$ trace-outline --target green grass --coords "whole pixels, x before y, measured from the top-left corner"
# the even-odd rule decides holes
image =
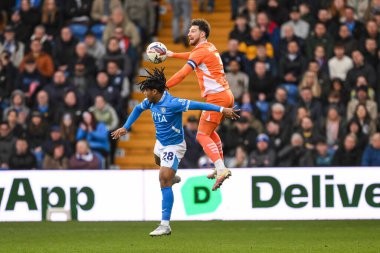
[[[216,221],[194,222],[172,222],[172,235],[168,237],[150,238],[147,234],[156,227],[157,222],[84,222],[52,223],[48,222],[36,223],[0,223],[0,252],[12,253],[17,252],[28,253],[36,252],[40,253],[51,252],[63,253],[74,252],[92,253],[147,252],[180,253],[215,252],[258,252],[262,253],[285,252],[294,253],[323,252],[343,253],[355,252],[362,253],[373,252],[380,253],[380,221],[365,220],[367,221]]]

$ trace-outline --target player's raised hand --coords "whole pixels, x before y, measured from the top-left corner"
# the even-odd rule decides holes
[[[174,54],[172,51],[168,50],[166,52],[166,56],[169,57],[173,57],[173,53]]]
[[[237,114],[240,110],[241,109],[229,108],[223,108],[223,111],[222,112],[225,117],[230,118],[234,120],[235,120],[241,117]]]
[[[127,134],[127,130],[123,127],[120,128],[112,132],[111,135],[112,139],[117,139]]]

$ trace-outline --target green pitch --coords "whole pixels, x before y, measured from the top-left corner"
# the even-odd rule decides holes
[[[203,222],[172,222],[172,236],[152,238],[147,234],[156,228],[157,222],[85,222],[51,223],[47,222],[39,223],[0,223],[0,252],[13,253],[17,252],[28,253],[40,252],[73,253],[77,252],[90,253],[104,253],[108,252],[117,253],[145,252],[170,253],[178,252],[182,253],[213,252],[258,252],[263,253],[270,252],[297,253],[319,252],[346,253],[352,252],[365,253],[369,252],[380,253],[380,221],[230,221],[207,221]]]

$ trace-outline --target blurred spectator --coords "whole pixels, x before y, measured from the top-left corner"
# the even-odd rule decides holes
[[[25,116],[21,116],[21,120],[20,120],[18,112],[14,109],[10,109],[12,110],[8,110],[6,116],[6,120],[8,124],[12,135],[16,137],[24,136],[25,129],[24,128],[25,119],[27,119],[23,117]]]
[[[353,66],[353,62],[351,58],[345,55],[345,49],[343,45],[338,43],[334,45],[334,57],[333,57],[328,61],[329,71],[329,72],[331,79],[335,78],[339,78],[344,81],[346,78],[348,72]]]
[[[343,140],[343,144],[338,148],[333,157],[332,164],[334,166],[359,166],[361,158],[362,150],[358,148],[357,143],[357,137],[353,134],[347,134]]]
[[[48,135],[49,130],[49,126],[47,122],[44,121],[40,112],[38,111],[33,111],[31,115],[31,118],[27,127],[26,133],[30,148],[37,159],[38,167],[41,167],[42,159],[43,155],[42,146],[46,139]]]
[[[65,93],[69,90],[70,90],[74,89],[73,85],[69,84],[66,79],[66,77],[63,71],[59,70],[54,73],[53,82],[45,86],[45,88],[44,88],[47,92],[49,94],[50,100],[55,106],[62,105],[64,100]]]
[[[302,20],[306,21],[309,25],[309,27],[314,27],[316,22],[316,19],[314,13],[313,13],[312,13],[310,4],[306,2],[301,2],[299,6],[301,17]],[[312,2],[314,1],[309,1]],[[314,10],[312,11],[314,12]]]
[[[248,23],[246,16],[242,15],[238,15],[240,16],[237,16],[233,30],[229,33],[229,39],[236,39],[239,43],[245,41],[249,39],[250,35],[250,31],[251,29]]]
[[[347,108],[347,120],[349,120],[353,117],[356,110],[359,104],[365,105],[369,115],[372,120],[376,120],[378,112],[377,107],[377,102],[373,101],[368,98],[368,88],[369,87],[361,85],[363,86],[358,86],[356,89],[356,97],[358,98],[352,98],[349,102]]]
[[[52,156],[48,154],[44,157],[42,169],[58,169],[60,170],[67,169],[69,168],[68,159],[65,154],[65,149],[63,145],[56,145],[54,148],[53,154]]]
[[[249,123],[249,125],[253,127],[256,131],[258,133],[262,133],[264,132],[264,128],[262,123],[261,122],[254,114],[254,112],[251,104],[250,97],[249,93],[244,93],[242,99],[240,116],[242,117],[246,117],[248,119]]]
[[[227,133],[223,142],[224,145],[223,148],[226,156],[234,156],[234,153],[239,145],[243,146],[247,152],[249,152],[255,149],[255,140],[257,135],[257,131],[250,125],[248,119],[245,117],[240,117],[233,125],[231,129],[227,131]]]
[[[65,113],[70,113],[74,118],[74,122],[79,123],[79,121],[83,111],[83,108],[81,102],[76,93],[72,90],[68,89],[64,94],[64,99],[63,103],[58,104],[55,108],[57,112],[56,111],[56,115],[55,122],[58,123]]]
[[[241,14],[245,16],[248,21],[249,26],[252,28],[256,26],[257,14],[258,13],[256,0],[247,0],[246,2],[246,6],[241,10]]]
[[[65,16],[65,20],[69,21],[72,24],[77,25],[81,25],[79,26],[72,26],[73,29],[80,29],[79,27],[87,26],[90,20],[90,14],[92,1],[90,0],[66,0],[61,3],[64,4]]]
[[[226,165],[230,168],[246,168],[248,165],[248,159],[247,154],[244,148],[245,147],[239,146],[236,149],[235,154],[236,155],[227,162],[226,160]]]
[[[224,51],[221,55],[221,57],[225,71],[228,72],[230,71],[229,66],[229,65],[231,61],[235,61],[239,63],[240,69],[242,71],[246,72],[247,59],[244,53],[239,51],[238,49],[239,45],[239,41],[236,39],[230,38],[232,39],[229,39],[227,47],[227,51]]]
[[[361,104],[358,104],[355,110],[353,118],[354,119],[360,124],[363,133],[370,136],[376,132],[376,121],[371,118],[367,109],[365,105]]]
[[[256,26],[251,29],[249,38],[241,42],[239,46],[239,51],[245,53],[248,60],[252,60],[256,58],[257,54],[257,50],[258,46],[264,46],[266,49],[266,53],[268,57],[274,57],[274,49],[271,43],[265,38],[263,33],[260,29],[260,28]]]
[[[323,95],[328,93],[329,90],[328,90],[330,83],[330,78],[328,74],[328,63],[326,59],[323,59],[323,65],[321,66],[322,65],[318,62],[319,61],[315,59],[309,61],[308,68],[307,70],[313,72],[317,75],[318,81],[322,89],[322,93]],[[321,48],[321,47],[317,47],[316,51],[318,51],[319,48]]]
[[[10,59],[14,66],[18,67],[23,59],[25,47],[23,43],[15,38],[15,32],[13,27],[9,26],[6,26],[3,33],[3,38],[0,39],[0,52],[7,51],[10,55]]]
[[[364,15],[364,20],[370,20],[376,17],[378,14],[380,10],[380,1],[376,0],[371,0],[373,1],[369,1],[367,8]]]
[[[355,16],[355,12],[354,8],[348,5],[345,6],[343,21],[344,19],[343,24],[345,24],[349,29],[354,38],[358,39],[363,35],[364,31],[364,26],[361,22],[357,20]]]
[[[0,124],[0,168],[9,168],[9,160],[16,141],[15,137],[12,134],[8,123],[4,121],[3,120]]]
[[[260,134],[256,139],[256,150],[252,151],[248,159],[248,166],[251,167],[273,167],[276,163],[276,154],[274,150],[269,147],[269,137],[265,134]]]
[[[114,36],[118,41],[120,50],[130,58],[132,63],[132,66],[135,66],[135,68],[131,68],[137,70],[139,66],[134,65],[139,65],[138,61],[140,60],[140,56],[137,54],[139,54],[135,46],[133,46],[131,42],[129,37],[124,34],[123,29],[122,27],[116,27],[114,31]]]
[[[0,106],[3,102],[5,106],[5,104],[8,103],[8,100],[11,93],[14,89],[15,88],[14,81],[17,75],[17,70],[10,61],[10,56],[8,52],[4,51],[4,52],[0,53]]]
[[[44,0],[43,3],[41,14],[41,25],[43,25],[46,29],[46,34],[50,37],[47,39],[50,39],[57,36],[62,27],[63,23],[63,17],[64,13],[63,13],[62,9],[57,6],[57,1],[59,0]]]
[[[292,121],[295,115],[295,109],[293,105],[288,102],[288,95],[287,91],[283,86],[282,88],[281,86],[276,88],[274,97],[272,101],[271,100],[270,108],[272,108],[273,104],[279,103],[280,104],[285,108],[285,118]]]
[[[70,113],[66,113],[64,114],[63,114],[60,120],[60,124],[61,134],[63,139],[69,141],[71,147],[74,149],[76,140],[77,122],[73,121],[75,120],[74,116]]]
[[[317,142],[321,137],[319,133],[318,134],[318,130],[314,123],[310,117],[307,116],[302,118],[300,127],[302,128],[298,131],[300,133],[303,138],[305,147],[310,150],[312,150],[314,149]]]
[[[5,109],[3,117],[5,118],[9,111],[13,110],[17,111],[18,114],[18,118],[22,118],[25,119],[28,117],[30,109],[26,106],[25,96],[23,92],[20,90],[14,90],[11,95],[10,102],[10,106]]]
[[[294,30],[292,26],[288,25],[289,26],[284,26],[283,30],[284,32],[283,36],[280,40],[279,45],[279,58],[280,58],[287,54],[288,50],[288,43],[294,41],[296,42],[301,50],[301,52],[303,52],[305,47],[304,43],[305,43],[304,39],[301,38],[294,34]]]
[[[35,8],[39,8],[41,5],[43,1],[39,0],[30,0],[29,2],[31,7]],[[14,7],[16,8],[14,9],[20,9],[22,4],[22,0],[17,0],[15,1],[16,3]]]
[[[15,28],[16,32],[16,38],[26,44],[27,43],[29,42],[29,39],[33,33],[34,27],[38,25],[41,17],[38,9],[34,7],[32,7],[29,0],[21,0],[21,5],[19,10],[17,10],[12,14],[11,19],[11,25]]]
[[[329,34],[327,34],[326,26],[322,23],[316,23],[315,28],[314,26],[314,31],[310,33],[310,34],[306,41],[307,49],[307,54],[309,58],[312,58],[316,47],[319,46],[323,46],[323,49],[324,47],[326,53],[326,57],[329,58],[332,56],[333,48],[333,41]]]
[[[335,150],[339,147],[338,146],[343,138],[346,130],[346,123],[344,119],[339,115],[338,110],[335,106],[330,106],[327,112],[327,115],[325,120],[321,120],[319,124],[319,128],[324,138],[329,148]]]
[[[279,0],[269,0],[264,2],[263,10],[267,12],[271,20],[273,20],[276,24],[280,26],[288,20],[288,13],[285,7],[283,5],[281,0],[281,4]]]
[[[69,27],[68,28],[67,26],[62,28],[60,32],[60,36],[56,39],[55,44],[53,55],[54,57],[55,64],[59,70],[64,71],[64,72],[68,71],[68,66],[70,62],[75,56],[75,49],[78,42],[78,41],[73,35]]]
[[[281,37],[284,37],[284,28],[287,26],[292,26],[296,35],[303,39],[306,39],[309,33],[309,24],[305,21],[301,19],[301,15],[298,6],[293,6],[290,11],[290,20],[282,25],[281,28]]]
[[[320,83],[319,85],[318,79],[315,73],[310,71],[306,71],[304,74],[302,79],[298,87],[300,93],[302,89],[307,87],[311,89],[312,92],[312,96],[316,98],[320,98],[322,93],[322,89]]]
[[[379,28],[375,20],[368,20],[366,24],[365,25],[365,30],[364,34],[360,37],[359,42],[359,47],[361,51],[365,48],[365,41],[370,38],[370,39],[374,39],[377,43],[380,41],[380,37]]]
[[[107,73],[109,78],[109,82],[111,86],[117,89],[122,98],[126,98],[130,96],[131,90],[130,82],[128,78],[124,76],[121,69],[119,67],[116,62],[110,61],[107,64]]]
[[[367,80],[365,76],[358,76],[356,81],[355,88],[351,90],[350,97],[352,98],[350,99],[357,98],[357,89],[359,89],[361,85],[362,86],[367,88],[367,95],[369,100],[375,100],[375,90],[371,87],[369,85]]]
[[[57,125],[53,125],[50,129],[49,137],[46,139],[42,145],[43,152],[52,156],[53,156],[54,151],[54,147],[58,145],[63,145],[65,149],[65,152],[69,157],[73,152],[72,148],[68,140],[63,138],[60,127]]]
[[[121,1],[119,0],[94,0],[92,3],[91,16],[92,20],[95,24],[92,26],[91,30],[95,33],[97,38],[101,38],[106,25],[110,19],[111,14],[112,10],[116,9],[116,8],[120,9],[122,8]]]
[[[256,99],[261,96],[265,96],[264,100],[271,100],[273,97],[275,89],[276,84],[270,72],[266,70],[266,66],[264,62],[257,61],[254,67],[253,73],[249,81],[249,90],[250,92]]]
[[[309,167],[314,165],[313,158],[311,151],[304,147],[304,141],[302,137],[299,133],[293,133],[291,137],[291,143],[278,152],[277,157],[277,162],[278,160],[277,166],[282,167]]]
[[[346,132],[348,134],[352,134],[356,136],[358,149],[362,151],[364,150],[368,143],[369,139],[369,135],[364,133],[361,126],[360,122],[357,121],[359,120],[353,119],[348,122]]]
[[[313,95],[312,91],[310,87],[305,87],[301,89],[300,94],[300,99],[298,105],[298,107],[305,107],[310,113],[310,115],[313,120],[317,120],[322,113],[322,107],[320,101],[313,97]]]
[[[107,67],[108,62],[112,61],[115,62],[122,71],[124,75],[132,80],[133,73],[134,71],[134,67],[132,66],[132,62],[131,58],[120,49],[119,41],[115,37],[111,37],[108,42],[107,44],[106,53],[103,57],[101,64],[101,68],[104,69]]]
[[[41,116],[42,114],[43,121],[45,121],[50,124],[54,122],[55,112],[56,112],[54,107],[50,105],[49,97],[48,93],[44,90],[40,90],[37,95],[36,102],[36,103],[33,110],[36,111],[40,112]]]
[[[343,45],[345,49],[345,53],[347,56],[351,56],[353,51],[357,49],[358,47],[358,43],[356,39],[351,35],[351,33],[346,25],[343,24],[339,26],[339,30],[337,38],[335,39],[335,43]]]
[[[254,68],[251,66],[255,66],[256,62],[260,61],[265,63],[266,71],[270,73],[275,80],[277,77],[277,63],[276,63],[274,58],[267,55],[265,46],[261,45],[260,44],[257,48],[257,55],[255,59],[249,62],[248,67],[250,68]],[[251,71],[250,69],[249,74]]]
[[[339,116],[345,119],[346,112],[346,108],[345,103],[342,102],[341,99],[339,92],[335,91],[331,91],[328,95],[327,101],[326,102],[328,103],[323,103],[324,106],[323,111],[323,115],[327,115],[328,109],[332,107],[336,108],[337,112],[338,112]]]
[[[37,167],[37,162],[35,156],[30,152],[29,147],[27,140],[22,138],[18,138],[16,141],[14,150],[9,160],[9,168],[12,170],[23,170],[36,169]]]
[[[364,49],[362,50],[364,59],[366,63],[374,67],[372,68],[377,69],[378,63],[379,62],[378,55],[378,43],[375,39],[371,38],[366,38],[364,44]]]
[[[185,155],[181,161],[180,167],[183,168],[197,168],[198,166],[198,161],[202,155],[203,154],[203,150],[201,145],[200,145],[196,139],[197,130],[198,126],[198,119],[194,116],[190,116],[187,118],[187,122],[184,128],[184,135],[187,147],[187,151],[186,151]]]
[[[234,60],[233,60],[229,62],[229,71],[226,75],[226,78],[229,84],[231,90],[236,100],[239,101],[241,100],[243,93],[247,92],[248,91],[249,79],[248,75],[240,70],[240,67],[238,62]]]
[[[69,60],[68,65],[68,69],[69,73],[73,74],[75,71],[79,71],[83,72],[83,75],[88,76],[93,76],[96,74],[97,70],[95,59],[90,55],[87,52],[86,44],[82,42],[81,42],[76,45],[75,50],[75,55]],[[78,68],[82,68],[83,69],[78,69]]]
[[[95,104],[89,108],[89,111],[93,113],[97,121],[100,122],[104,123],[106,126],[108,131],[112,131],[118,127],[119,123],[119,119],[114,108],[103,99],[105,98],[100,95],[95,97]]]
[[[300,80],[301,76],[303,72],[306,68],[306,60],[302,55],[299,49],[299,47],[296,41],[290,41],[288,44],[287,50],[287,54],[282,56],[279,62],[279,77],[283,79],[281,80],[285,83],[297,84]]]
[[[76,147],[76,151],[74,155],[70,158],[69,163],[69,168],[72,169],[100,169],[101,167],[101,163],[99,159],[91,150],[88,143],[84,140],[81,140],[77,142]]]
[[[34,32],[30,39],[33,40],[39,40],[42,46],[42,51],[46,52],[47,54],[52,55],[53,52],[52,47],[52,43],[51,41],[52,37],[49,38],[49,37],[46,33],[45,27],[43,25],[39,25],[35,27]],[[29,49],[28,50],[29,52]]]
[[[330,1],[330,6],[329,11],[332,18],[335,22],[340,22],[343,18],[345,10],[345,7],[347,3],[347,0],[332,0],[334,1]]]
[[[326,56],[325,48],[321,45],[317,45],[314,50],[314,54],[312,59],[318,63],[320,71],[323,72],[328,73],[328,60]]]
[[[124,115],[125,111],[122,107],[123,105],[121,95],[117,89],[109,84],[109,79],[108,75],[104,72],[99,72],[97,75],[96,83],[89,92],[91,99],[91,103],[94,103],[95,99],[96,96],[101,95],[102,95],[109,104],[117,111],[119,115]]]
[[[169,2],[173,11],[172,24],[172,31],[173,41],[176,45],[182,41],[187,48],[189,46],[187,36],[188,31],[190,27],[191,23],[192,8],[192,4],[191,0],[169,0]],[[180,21],[182,17],[182,34],[180,31]]]
[[[97,66],[100,67],[101,60],[103,57],[105,53],[105,48],[103,44],[99,41],[97,40],[95,36],[92,32],[87,32],[89,33],[86,33],[84,40],[85,45],[86,43],[87,53],[93,57],[97,60]]]
[[[103,39],[103,43],[107,43],[111,37],[112,37],[116,27],[123,27],[124,29],[124,35],[125,35],[130,38],[132,45],[136,47],[137,48],[139,48],[140,38],[140,36],[136,27],[133,22],[128,18],[130,17],[125,16],[124,12],[121,8],[117,8],[113,10],[112,11],[111,18],[110,18],[104,31],[102,41]]]
[[[124,0],[124,9],[126,10],[126,14],[135,24],[138,27],[143,44],[149,42],[154,32],[155,14],[154,9],[154,5],[151,0],[141,0],[137,1],[133,0]]]
[[[38,70],[37,67],[35,60],[32,58],[30,58],[25,60],[25,67],[23,71],[22,71],[17,75],[16,84],[17,89],[19,89],[24,92],[25,96],[29,99],[29,103],[27,104],[31,104],[31,102],[34,98],[37,91],[43,87],[45,83],[45,79]]]
[[[210,13],[214,11],[215,0],[199,0],[198,6],[199,4],[199,10],[200,12],[204,12],[205,7],[204,6],[206,5],[206,11]],[[206,3],[206,1],[207,2],[207,6]]]
[[[301,129],[301,122],[304,117],[310,117],[310,111],[305,107],[304,107],[301,106],[296,109],[296,113],[294,122],[292,126],[292,132],[296,132],[297,130]]]
[[[40,41],[36,39],[31,41],[30,46],[31,51],[26,55],[24,57],[19,67],[20,71],[22,71],[25,69],[25,65],[26,61],[32,58],[35,60],[37,67],[38,71],[45,77],[49,78],[53,75],[54,71],[54,65],[53,60],[50,55],[42,51],[42,46]]]
[[[370,144],[365,150],[362,157],[361,164],[363,166],[380,166],[380,133],[378,132],[371,136],[371,142]]]
[[[339,28],[339,22],[336,21],[331,19],[331,16],[329,12],[326,8],[322,8],[318,10],[317,21],[324,24],[329,34],[334,38],[338,32]]]
[[[109,137],[108,139],[109,134],[105,124],[101,122],[97,122],[97,121],[93,113],[85,111],[82,116],[82,121],[79,126],[76,137],[77,140],[83,140],[81,139],[87,140],[92,151],[98,152],[103,156],[106,160],[110,151]]]
[[[267,124],[267,131],[271,139],[271,143],[273,148],[277,151],[281,148],[287,143],[288,143],[290,135],[291,135],[291,122],[287,116],[286,118],[285,112],[285,108],[282,104],[278,103],[276,103],[271,106],[271,112],[268,123]]]
[[[353,88],[355,86],[356,82],[358,76],[365,76],[367,79],[369,84],[371,85],[375,85],[376,83],[376,73],[373,67],[368,64],[364,62],[364,58],[362,53],[358,50],[356,50],[352,52],[352,57],[354,64],[353,68],[347,73],[347,76],[346,81],[349,88]]]
[[[315,150],[315,155],[314,162],[315,166],[320,167],[327,167],[331,165],[332,163],[333,156],[331,152],[329,152],[329,148],[325,140],[321,139],[317,141],[317,142]]]

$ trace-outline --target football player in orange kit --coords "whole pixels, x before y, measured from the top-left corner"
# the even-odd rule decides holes
[[[210,25],[205,19],[193,19],[191,25],[188,35],[190,45],[195,47],[191,52],[177,53],[167,51],[167,57],[179,58],[187,60],[187,63],[167,81],[167,87],[170,88],[178,84],[191,72],[195,70],[200,88],[202,97],[209,103],[224,107],[231,108],[234,106],[234,98],[225,76],[222,60],[215,46],[206,40],[210,33]],[[208,175],[208,178],[217,178],[212,190],[218,189],[221,185],[231,174],[230,170],[224,166],[222,144],[219,136],[215,131],[217,127],[221,122],[223,118],[222,113],[216,112],[203,111],[198,128],[197,139],[202,146],[205,152],[213,162],[216,168],[212,174]]]

